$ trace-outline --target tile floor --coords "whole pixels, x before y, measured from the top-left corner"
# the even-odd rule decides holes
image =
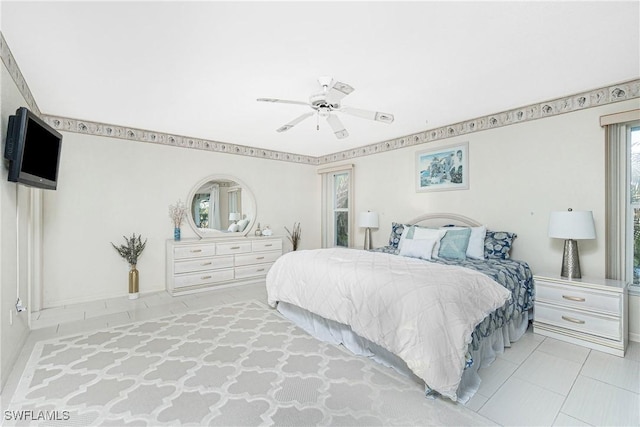
[[[490,366],[479,371],[483,381],[479,390],[466,407],[487,419],[487,424],[548,426],[607,425],[640,426],[640,343],[630,342],[626,355],[622,358],[538,335],[528,331],[523,338],[504,353]],[[142,320],[248,299],[255,299],[266,302],[266,293],[263,285],[250,285],[176,297],[172,297],[164,292],[142,295],[137,301],[120,298],[45,310],[32,314],[32,331],[18,363],[4,390],[3,408],[11,391],[16,385],[33,346],[39,340]]]

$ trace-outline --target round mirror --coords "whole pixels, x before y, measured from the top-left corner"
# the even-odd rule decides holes
[[[187,217],[190,225],[200,238],[243,236],[247,234],[254,224],[256,216],[256,202],[253,194],[247,186],[240,180],[232,176],[222,175],[212,175],[202,180],[192,189],[187,200],[187,208],[191,211]]]

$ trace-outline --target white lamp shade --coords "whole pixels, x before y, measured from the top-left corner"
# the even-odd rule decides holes
[[[558,212],[551,212],[549,220],[549,227],[548,234],[550,238],[573,239],[577,240],[582,239],[595,239],[596,237],[593,215],[592,211],[560,211]]]
[[[236,221],[241,219],[241,217],[240,213],[234,212],[233,212],[229,214],[229,220],[234,221]]]
[[[379,226],[378,214],[376,212],[372,212],[363,212],[359,214],[359,227],[366,228],[378,228]]]

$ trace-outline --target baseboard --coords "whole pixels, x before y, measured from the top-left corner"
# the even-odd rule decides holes
[[[640,333],[629,333],[629,340],[632,341],[636,342],[640,342]]]

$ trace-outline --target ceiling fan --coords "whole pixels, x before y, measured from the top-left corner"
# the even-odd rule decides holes
[[[347,114],[366,119],[373,120],[389,124],[395,120],[393,114],[364,110],[340,105],[343,98],[354,91],[354,88],[347,84],[341,82],[335,81],[330,77],[319,77],[318,81],[322,89],[320,92],[312,94],[307,102],[269,98],[258,98],[257,101],[265,102],[280,103],[303,105],[311,107],[313,111],[308,112],[301,115],[277,129],[276,132],[284,132],[306,119],[316,114],[318,118],[322,117],[326,119],[329,125],[338,139],[346,138],[349,134],[345,128],[341,121],[335,113],[338,112]],[[319,131],[319,123],[317,123],[317,128]]]

